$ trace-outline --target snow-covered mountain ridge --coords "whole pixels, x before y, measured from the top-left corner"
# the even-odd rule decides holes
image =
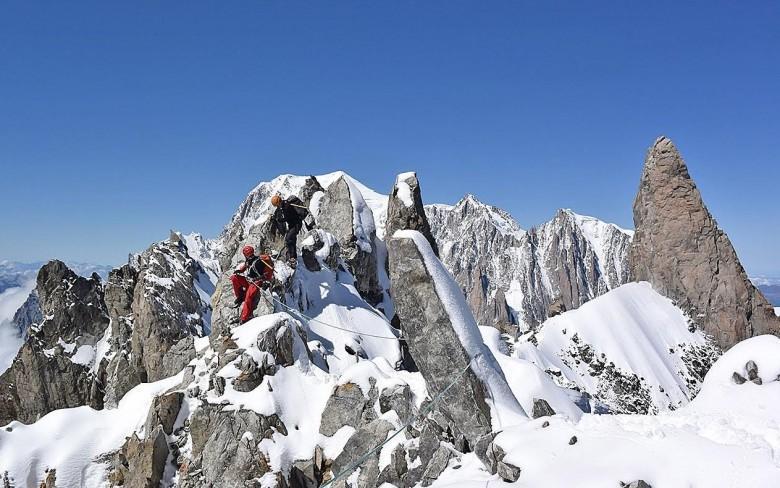
[[[721,357],[706,331],[653,284],[629,281],[625,255],[632,244],[630,231],[561,209],[551,221],[525,231],[506,213],[468,196],[456,205],[423,206],[421,185],[414,173],[398,175],[386,196],[339,172],[319,177],[283,176],[257,186],[244,200],[217,239],[174,233],[111,272],[106,280],[79,277],[62,262],[47,263],[38,274],[35,286],[40,313],[10,366],[0,380],[0,471],[7,486],[312,487],[427,486],[505,484],[521,486],[687,486],[700,484],[774,486],[780,470],[777,420],[769,407],[778,400],[780,340],[767,336],[742,341]],[[299,235],[297,266],[277,261],[272,286],[261,294],[252,319],[240,325],[230,277],[246,243],[262,251],[280,249],[283,236],[269,223],[269,197],[276,193],[298,196],[314,215],[317,226]]]
[[[632,232],[594,218],[579,215],[567,209],[559,210],[552,220],[525,232],[508,213],[479,201],[472,195],[467,195],[454,206],[428,205],[426,209],[442,260],[464,290],[480,324],[496,326],[505,331],[524,331],[537,326],[552,314],[571,309],[628,281],[626,258]]]

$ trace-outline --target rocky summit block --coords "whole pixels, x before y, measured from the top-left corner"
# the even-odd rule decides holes
[[[411,172],[398,175],[388,200],[386,227],[386,235],[391,236],[398,230],[416,230],[422,233],[430,244],[434,252],[438,257],[438,248],[425,212],[422,199],[420,185],[416,173]]]
[[[336,237],[339,247],[340,255],[355,278],[356,289],[365,300],[373,305],[380,303],[383,297],[383,290],[379,281],[376,242],[376,226],[372,211],[368,206],[358,188],[349,181],[344,175],[329,185],[321,201],[317,217],[317,223],[320,228]]]
[[[720,229],[705,205],[681,155],[670,139],[660,136],[647,153],[637,195],[633,206],[635,233],[629,253],[630,278],[635,281],[649,281],[658,292],[672,299],[687,312],[697,325],[714,338],[719,346],[725,349],[744,339],[761,334],[780,334],[780,321],[763,295],[749,280],[727,235]]]

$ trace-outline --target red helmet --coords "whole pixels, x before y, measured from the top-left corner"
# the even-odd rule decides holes
[[[243,247],[242,252],[242,253],[245,258],[249,258],[255,254],[255,251],[253,247],[249,245]]]

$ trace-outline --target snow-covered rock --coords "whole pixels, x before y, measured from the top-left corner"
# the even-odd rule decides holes
[[[405,230],[396,232],[388,244],[392,291],[406,343],[430,390],[438,394],[451,385],[447,395],[437,408],[448,418],[452,431],[464,436],[472,446],[482,437],[503,423],[513,423],[525,417],[525,413],[509,387],[503,372],[489,348],[485,346],[476,323],[460,289],[435,255],[428,241],[419,231]],[[462,374],[463,379],[452,382]]]
[[[12,421],[33,422],[43,415],[56,409],[74,407],[88,404],[97,408],[102,408],[101,372],[94,374],[92,367],[95,359],[94,347],[103,336],[109,321],[103,300],[103,290],[100,278],[95,274],[90,278],[79,277],[61,261],[51,261],[38,272],[36,284],[43,320],[29,329],[28,336],[9,368],[0,377],[0,426]]]
[[[594,218],[579,215],[569,210],[560,210],[552,220],[525,232],[507,212],[480,202],[472,195],[468,195],[454,206],[428,205],[426,209],[433,233],[439,246],[442,261],[464,291],[480,325],[496,327],[503,331],[513,332],[535,327],[551,315],[551,306],[570,310],[626,282],[628,277],[626,258],[632,232]]]
[[[607,406],[614,412],[643,413],[675,409],[686,404],[698,392],[705,373],[719,354],[717,347],[700,331],[692,327],[690,319],[668,299],[655,292],[648,282],[625,284],[585,304],[579,308],[551,318],[542,324],[537,334],[516,345],[514,355],[535,363],[549,374],[560,386],[573,387],[589,393],[597,401]]]

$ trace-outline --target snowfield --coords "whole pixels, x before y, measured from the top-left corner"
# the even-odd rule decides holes
[[[614,363],[615,371],[635,373],[646,389],[649,401],[661,411],[686,404],[695,393],[681,372],[686,370],[686,352],[694,348],[708,348],[707,338],[699,331],[689,329],[689,319],[670,300],[655,292],[648,282],[625,284],[573,310],[549,319],[542,325],[536,337],[537,345],[526,343],[517,345],[517,357],[537,363],[542,369],[560,371],[564,377],[586,391],[597,392],[604,375],[593,373]]]
[[[100,455],[118,449],[129,435],[140,429],[143,425],[153,398],[181,382],[183,374],[153,383],[145,383],[134,388],[123,397],[116,409],[95,410],[87,406],[53,411],[29,426],[14,421],[0,430],[0,472],[7,472],[21,486],[38,486],[47,468],[57,468],[57,485],[65,487],[94,486],[105,486],[106,465],[95,462]]]
[[[585,415],[577,422],[558,416],[538,419],[506,429],[498,436],[497,441],[506,452],[505,461],[523,469],[516,487],[556,487],[601,488],[641,479],[654,487],[671,488],[707,487],[780,487],[780,393],[780,339],[772,336],[760,336],[746,340],[730,349],[713,367],[706,377],[700,394],[693,402],[677,411],[653,415]],[[485,487],[505,485],[497,476],[491,476],[470,453],[459,462],[453,462],[433,486]],[[764,385],[749,383],[737,385],[730,379],[735,370],[744,375],[745,363],[750,360],[757,362]]]

